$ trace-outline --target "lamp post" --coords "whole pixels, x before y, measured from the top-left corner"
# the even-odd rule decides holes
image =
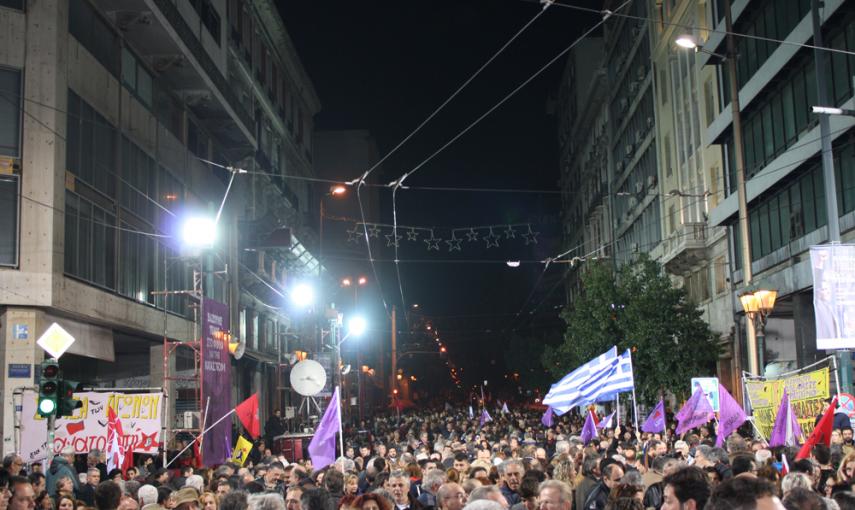
[[[767,318],[773,309],[777,295],[777,290],[755,290],[742,293],[739,298],[749,323],[753,325],[756,331],[758,358],[757,362],[761,371],[765,368],[765,329]]]
[[[738,216],[738,232],[740,243],[740,256],[742,264],[743,278],[743,287],[749,287],[753,278],[749,228],[744,155],[743,135],[740,106],[735,43],[733,34],[732,17],[730,0],[724,0],[726,35],[726,56],[716,54],[698,47],[692,36],[682,35],[676,40],[676,44],[684,48],[691,49],[724,58],[727,65],[728,83],[731,106],[733,130],[733,147],[737,186]],[[746,338],[749,372],[760,375],[760,352],[758,348],[754,321],[749,319],[746,323]]]

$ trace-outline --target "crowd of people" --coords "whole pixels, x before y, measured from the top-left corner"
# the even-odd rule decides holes
[[[830,447],[819,443],[807,459],[796,460],[797,447],[769,448],[764,441],[734,434],[717,448],[712,429],[705,428],[680,436],[642,433],[627,427],[599,430],[599,436],[584,445],[579,437],[583,419],[573,413],[555,419],[551,427],[542,426],[540,412],[522,410],[498,414],[486,423],[467,409],[444,408],[409,412],[397,417],[378,417],[362,430],[351,428],[345,439],[344,454],[331,465],[316,470],[308,457],[287,459],[260,441],[243,466],[231,462],[212,468],[195,468],[187,462],[174,469],[164,469],[159,459],[138,455],[135,467],[107,472],[102,451],[93,451],[84,456],[65,449],[44,470],[41,463],[26,466],[18,454],[7,455],[0,470],[0,510],[499,510],[755,510],[855,510],[855,445],[851,428],[843,423],[834,431]]]

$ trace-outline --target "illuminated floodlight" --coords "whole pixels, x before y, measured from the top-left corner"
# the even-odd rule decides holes
[[[694,37],[690,35],[685,34],[679,36],[674,42],[679,46],[688,49],[693,49],[697,47],[697,43],[694,38]]]
[[[295,286],[291,292],[291,299],[294,304],[299,307],[307,307],[314,303],[315,295],[314,289],[310,284],[302,283]]]
[[[217,231],[214,219],[207,217],[191,217],[186,220],[182,228],[182,239],[184,244],[191,247],[203,248],[213,246],[217,238]]]
[[[363,335],[367,329],[367,322],[363,317],[359,316],[355,316],[350,318],[348,322],[348,335],[357,336],[357,337]]]

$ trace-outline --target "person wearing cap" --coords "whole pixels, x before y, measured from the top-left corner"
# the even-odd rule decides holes
[[[46,475],[46,483],[48,492],[51,497],[56,497],[57,480],[66,477],[71,479],[73,486],[73,490],[76,494],[79,488],[78,478],[73,466],[75,454],[74,448],[70,446],[66,446],[61,451],[60,455],[54,457]]]

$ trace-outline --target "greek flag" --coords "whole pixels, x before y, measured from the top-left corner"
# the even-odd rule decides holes
[[[610,350],[578,368],[553,385],[543,401],[544,405],[553,407],[557,414],[562,415],[574,407],[585,405],[596,402],[613,400],[619,393],[633,390],[634,384],[631,356],[629,349],[622,355],[618,355],[616,346]]]

